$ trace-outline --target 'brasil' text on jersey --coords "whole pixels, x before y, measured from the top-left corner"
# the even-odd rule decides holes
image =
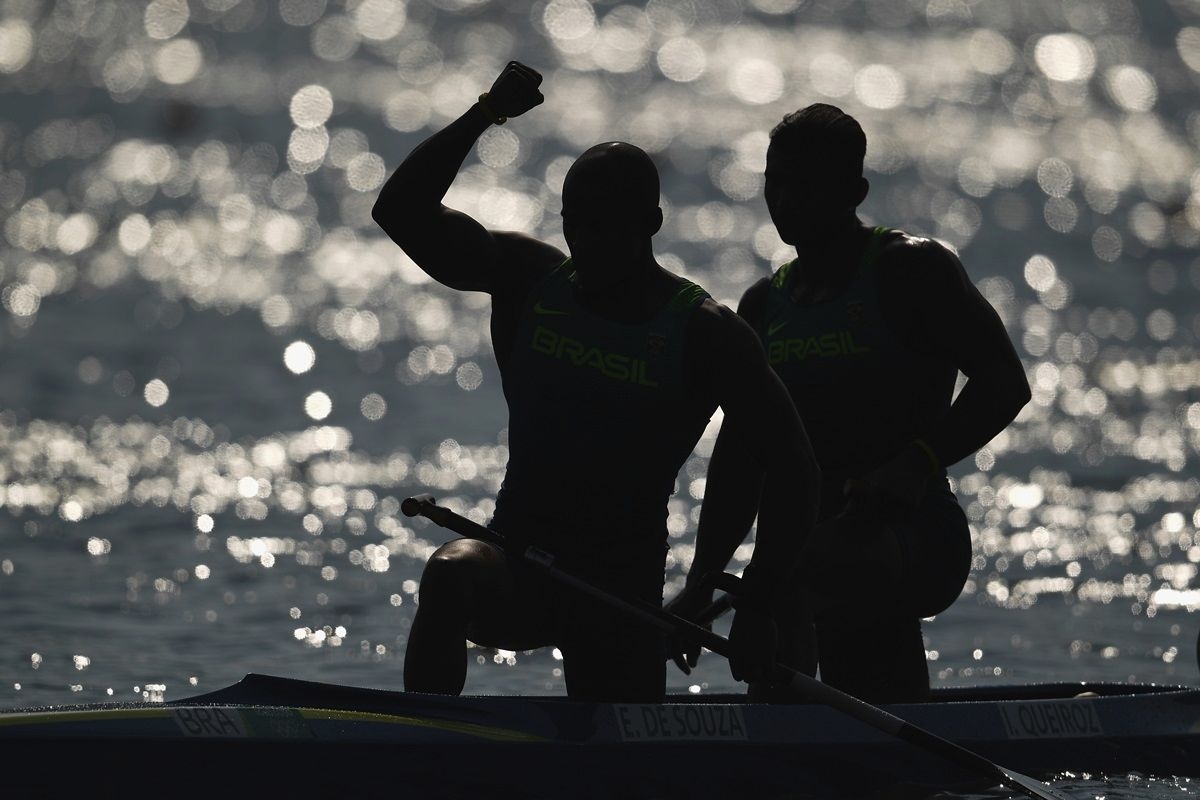
[[[579,340],[559,334],[547,327],[538,324],[533,331],[532,350],[557,359],[567,360],[577,366],[589,367],[598,371],[606,377],[618,381],[625,381],[647,387],[657,387],[659,383],[648,376],[648,363],[644,360],[612,352],[605,352],[599,348],[590,346]]]
[[[824,358],[863,354],[869,352],[871,348],[856,344],[852,331],[839,331],[799,338],[768,340],[768,361],[772,366],[789,362],[802,361],[815,357]]]

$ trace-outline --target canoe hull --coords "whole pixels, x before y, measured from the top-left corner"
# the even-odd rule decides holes
[[[659,705],[578,703],[561,698],[441,697],[355,688],[253,675],[224,690],[170,703],[62,707],[0,714],[0,760],[6,761],[5,786],[36,792],[74,782],[100,794],[127,791],[133,780],[186,790],[207,779],[236,788],[238,793],[325,797],[407,792],[423,797],[462,797],[477,789],[493,796],[534,797],[572,797],[918,797],[934,789],[984,787],[953,765],[823,706],[744,704],[738,697],[686,698]],[[942,691],[934,703],[887,706],[892,713],[1007,767],[1036,777],[1061,773],[1187,775],[1200,774],[1200,688],[1059,684],[1051,686]]]

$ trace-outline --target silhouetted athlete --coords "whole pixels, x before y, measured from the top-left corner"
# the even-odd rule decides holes
[[[885,228],[864,226],[856,214],[870,187],[862,169],[867,139],[857,121],[834,106],[817,103],[786,116],[770,133],[764,198],[781,239],[796,248],[797,258],[748,288],[737,310],[759,333],[771,365],[788,388],[810,436],[823,476],[818,527],[802,555],[791,605],[776,610],[787,639],[780,645],[794,665],[812,673],[816,657],[823,681],[869,701],[914,701],[928,697],[929,679],[919,620],[947,609],[959,595],[970,570],[971,546],[967,520],[948,484],[946,468],[973,453],[1004,429],[1031,397],[1024,370],[997,313],[975,288],[957,257],[939,243]],[[709,470],[695,557],[688,581],[724,567],[753,520],[758,474],[743,450],[748,440],[732,419],[721,428]],[[693,611],[712,597],[689,586],[678,602],[680,612]],[[959,370],[968,378],[959,395],[952,400]]]
[[[491,527],[554,554],[560,567],[613,591],[660,605],[664,581],[667,505],[678,472],[717,407],[748,430],[748,456],[772,485],[812,487],[762,507],[751,594],[767,600],[782,586],[816,512],[816,462],[797,413],[750,326],[695,285],[656,264],[650,241],[662,224],[657,170],[645,152],[626,142],[608,142],[589,148],[570,168],[563,186],[562,228],[571,255],[520,233],[492,231],[440,203],[480,133],[543,102],[538,72],[512,61],[475,106],[411,152],[382,189],[372,215],[379,225],[430,276],[453,289],[488,292],[492,299],[491,335],[509,411],[509,459]],[[441,546],[425,565],[405,659],[404,684],[409,691],[457,694],[465,687],[467,641],[517,651],[555,644],[562,652],[567,691],[574,698],[653,702],[665,692],[665,644],[660,633],[534,575],[489,544],[463,539]],[[762,677],[774,656],[775,630],[769,615],[754,606],[739,611],[733,620],[733,675],[748,680]]]

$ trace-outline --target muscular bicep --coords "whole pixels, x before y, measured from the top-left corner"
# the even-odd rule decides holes
[[[974,286],[970,286],[956,309],[955,332],[946,346],[959,370],[969,378],[982,373],[999,369],[1023,369],[1007,330],[997,312]]]
[[[557,248],[519,232],[489,230],[468,215],[447,208],[437,215],[424,234],[397,242],[417,265],[438,282],[460,291],[480,291],[494,294],[520,292],[534,279],[566,258]]]
[[[930,243],[919,262],[911,264],[906,273],[913,276],[914,284],[908,311],[919,345],[951,362],[967,377],[999,370],[1023,369],[1004,323],[997,312],[975,286],[958,258],[938,245]]]
[[[430,277],[448,287],[465,291],[491,291],[496,274],[500,252],[495,234],[467,214],[444,206],[430,213],[418,214],[414,211],[395,210],[391,218],[379,219],[379,224],[393,241]]]

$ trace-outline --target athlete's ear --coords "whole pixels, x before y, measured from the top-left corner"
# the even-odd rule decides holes
[[[569,247],[573,245],[576,238],[576,232],[572,217],[569,217],[566,213],[562,213],[562,227],[564,239],[567,241]]]

